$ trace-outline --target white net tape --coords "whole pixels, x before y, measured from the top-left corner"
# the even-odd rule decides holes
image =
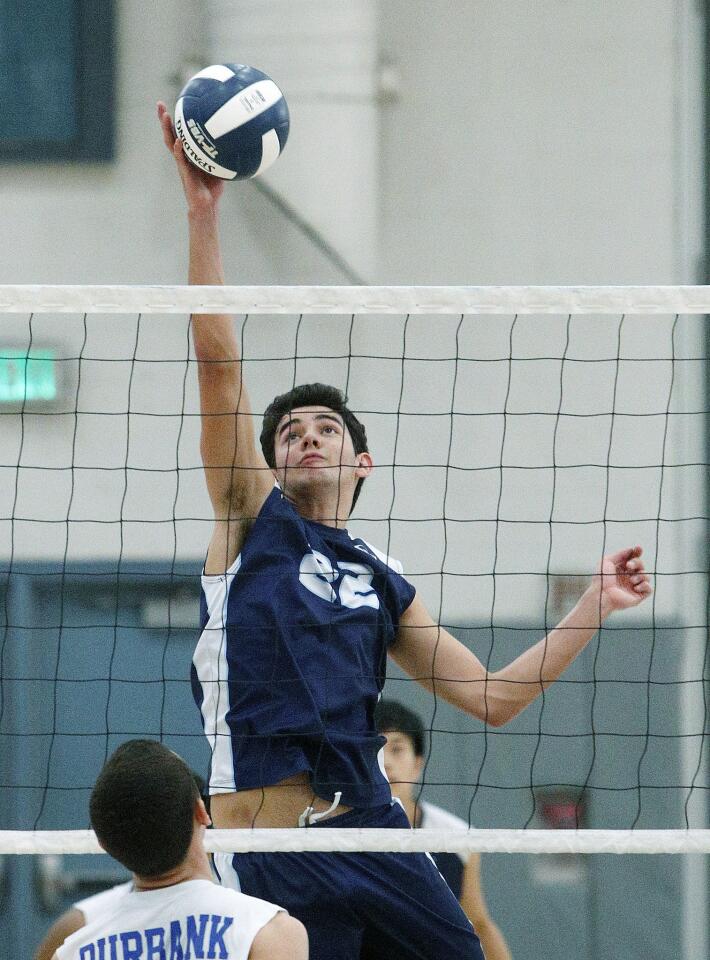
[[[210,852],[341,852],[414,852],[550,854],[647,854],[710,853],[710,830],[544,830],[472,829],[460,832],[425,828],[417,830],[385,829],[295,828],[291,829],[211,830],[205,834],[205,847]],[[0,854],[90,854],[102,852],[92,830],[74,831],[0,831]]]
[[[710,286],[473,286],[457,287],[425,286],[416,287],[284,286],[257,287],[253,286],[152,286],[0,285],[0,312],[64,313],[82,311],[98,313],[185,313],[208,313],[225,312],[259,314],[353,314],[357,313],[394,314],[593,314],[597,313],[660,314],[704,314],[710,312]]]

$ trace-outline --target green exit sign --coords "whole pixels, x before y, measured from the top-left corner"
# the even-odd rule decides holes
[[[4,347],[0,349],[0,405],[14,407],[31,404],[51,404],[58,399],[57,359],[55,351],[51,349],[33,349],[29,351]]]

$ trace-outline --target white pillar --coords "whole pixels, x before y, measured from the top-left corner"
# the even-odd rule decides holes
[[[703,15],[695,0],[682,0],[676,13],[675,52],[677,67],[675,78],[676,126],[674,176],[677,195],[674,222],[674,245],[677,252],[676,276],[679,283],[706,283],[702,262],[704,227],[703,219],[704,165],[703,125],[697,121],[703,115],[704,99],[708,96],[704,83]],[[708,820],[708,802],[704,788],[708,781],[707,755],[696,734],[703,729],[705,707],[701,683],[684,684],[681,694],[681,730],[686,736],[681,743],[681,776],[687,785],[694,781],[697,786],[688,808],[689,826],[706,827]],[[683,857],[682,954],[684,960],[709,955],[708,924],[708,858],[700,855],[687,855]],[[683,679],[703,677],[706,632],[697,629],[688,632],[683,671]],[[703,623],[705,614],[705,591],[700,589],[700,596],[693,596],[686,578],[680,577],[679,609],[685,610],[690,623]],[[679,392],[686,409],[691,409],[694,396],[702,407],[703,372],[699,369],[693,383],[681,382]],[[689,461],[702,452],[704,441],[702,424],[698,423],[694,436],[686,438],[685,448],[675,454]],[[708,548],[702,541],[678,543],[684,557],[697,559],[696,569],[703,569]],[[697,324],[697,339],[679,345],[690,355],[703,355],[703,324]],[[691,504],[693,495],[681,487],[679,494],[680,503]]]
[[[212,62],[245,62],[269,74],[285,93],[291,115],[291,132],[284,156],[266,175],[266,180],[365,278],[372,276],[377,258],[377,118],[376,79],[377,73],[376,0],[272,0],[266,3],[210,0],[208,52]]]

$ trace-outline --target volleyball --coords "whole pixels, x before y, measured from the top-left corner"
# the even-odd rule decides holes
[[[189,161],[210,175],[227,180],[247,179],[260,175],[273,164],[285,147],[289,131],[289,111],[281,90],[266,74],[250,66],[239,64],[216,64],[203,69],[191,78],[180,93],[175,109],[175,129]]]

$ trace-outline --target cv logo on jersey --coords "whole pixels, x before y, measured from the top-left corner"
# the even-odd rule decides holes
[[[365,564],[350,562],[341,562],[335,565],[324,555],[318,551],[312,550],[304,555],[300,564],[299,577],[300,583],[312,593],[324,600],[334,604],[339,601],[342,606],[350,608],[368,607],[379,609],[379,597],[372,587],[373,569]]]

